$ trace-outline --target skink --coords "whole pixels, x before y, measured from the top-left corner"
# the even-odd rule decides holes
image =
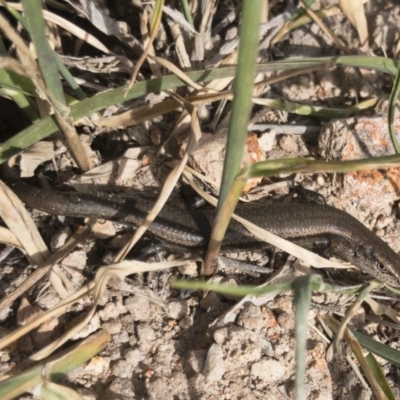
[[[246,219],[275,234],[293,241],[311,243],[316,237],[330,242],[330,252],[348,261],[366,273],[388,284],[400,287],[400,257],[383,241],[352,216],[333,207],[316,204],[289,204],[267,205],[258,203],[238,205],[235,212]],[[94,217],[138,226],[153,205],[150,201],[128,198],[120,199],[112,197],[103,197],[82,193],[53,191],[41,189],[23,183],[6,163],[1,167],[0,176],[12,189],[26,205],[53,215],[62,215],[74,217]],[[210,234],[212,222],[215,214],[215,210],[199,210],[175,207],[167,204],[148,230],[157,237],[180,247],[196,250],[205,248]],[[255,239],[248,231],[235,221],[231,221],[223,242],[223,246],[239,250],[243,250],[265,245]]]

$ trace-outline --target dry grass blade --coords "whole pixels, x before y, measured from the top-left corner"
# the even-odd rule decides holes
[[[343,43],[323,22],[314,12],[304,5],[304,3],[300,1],[301,6],[306,12],[310,17],[321,29],[335,44],[344,54],[350,55],[351,53],[350,51]]]
[[[154,10],[151,23],[150,31],[150,35],[149,39],[148,44],[144,50],[144,51],[137,63],[132,74],[131,80],[126,90],[126,94],[131,88],[135,81],[141,67],[150,52],[152,48],[152,44],[155,38],[161,21],[162,13],[162,7],[164,3],[164,0],[156,0],[156,4]]]
[[[200,91],[204,91],[206,88],[198,84],[188,77],[183,71],[179,69],[176,65],[169,61],[160,57],[149,55],[149,58],[155,61],[169,70],[178,77],[188,84],[188,86]]]
[[[182,104],[178,101],[173,99],[171,100],[166,100],[161,103],[144,105],[117,115],[104,118],[102,117],[94,122],[98,126],[116,128],[124,126],[133,126],[178,109]],[[207,104],[222,100],[232,100],[233,96],[233,90],[220,91],[233,79],[219,79],[208,83],[203,87],[198,85],[183,72],[176,67],[170,70],[189,85],[195,88],[198,86],[202,90],[195,96],[191,96],[184,98],[185,102],[195,105]],[[318,66],[318,67],[302,69],[298,71],[290,71],[275,75],[255,84],[255,88],[260,88],[306,73],[325,68],[327,66]],[[284,109],[288,108],[290,104],[293,104],[292,111],[295,111],[296,104],[292,102],[252,97],[253,104],[265,105],[272,108]],[[298,110],[300,114],[302,109],[307,114],[312,113],[311,107],[299,104]],[[313,107],[314,111],[323,111],[330,112],[326,108]],[[367,104],[371,108],[374,104],[373,100]],[[209,91],[217,93],[200,94]],[[356,109],[360,109],[361,102]],[[342,111],[351,113],[351,109],[347,111]],[[164,61],[159,60],[161,65]]]
[[[197,33],[193,26],[193,21],[191,17],[190,11],[188,9],[187,0],[183,0],[185,1],[182,1],[182,7],[185,14],[186,15],[182,15],[179,11],[172,8],[166,5],[163,6],[163,12],[168,16],[175,22],[180,26],[190,33],[194,35],[198,34]]]
[[[84,147],[80,141],[74,126],[73,119],[70,114],[70,108],[67,107],[59,72],[57,57],[49,45],[46,33],[46,28],[42,13],[41,2],[38,0],[21,0],[26,14],[26,20],[29,31],[38,59],[42,79],[46,86],[46,99],[53,109],[59,126],[65,136],[66,141],[75,160],[78,165],[84,172],[91,168],[91,161]]]
[[[98,120],[95,121],[95,124],[100,127],[107,127],[114,128],[132,126],[145,122],[162,115],[166,114],[179,108],[180,107],[180,103],[174,100],[166,100],[161,103],[155,104],[148,104],[134,108],[134,109],[109,117],[102,117]]]
[[[0,227],[0,242],[6,245],[11,246],[17,247],[23,251],[23,247],[19,241],[16,237],[12,232],[12,231],[6,228],[2,227]]]
[[[7,225],[18,240],[23,245],[26,255],[33,264],[39,264],[43,262],[48,258],[50,254],[30,215],[25,208],[19,199],[4,183],[0,182],[0,214],[3,220]]]
[[[93,1],[83,1],[81,0],[79,5],[71,3],[75,9],[76,9],[86,17],[91,23],[94,26],[102,32],[107,35],[113,35],[117,36],[121,35],[125,35],[129,30],[127,23],[120,21],[116,21],[108,15],[100,5]]]
[[[303,15],[298,18],[294,20],[287,21],[283,26],[276,34],[271,41],[272,46],[277,43],[284,38],[286,34],[295,29],[313,21],[308,15]],[[323,19],[334,16],[340,13],[340,9],[336,6],[333,6],[326,9],[314,11],[315,15],[320,19]]]
[[[367,21],[364,10],[364,4],[369,0],[339,0],[340,6],[345,16],[349,19],[352,24],[357,30],[362,50],[367,50],[368,46],[368,30]]]
[[[78,301],[83,297],[89,294],[93,290],[94,286],[94,282],[90,282],[79,290],[61,301],[57,306],[46,312],[30,323],[17,329],[8,335],[0,339],[0,349],[3,349],[20,338],[34,329],[38,327],[49,319],[61,315],[66,309],[74,304]]]
[[[76,25],[69,21],[47,10],[42,10],[44,18],[48,21],[54,23],[58,25],[78,38],[83,41],[98,49],[98,50],[110,55],[114,54],[95,37],[86,31],[80,28]],[[12,3],[11,7],[12,7],[16,10],[22,11],[23,9],[22,4]],[[0,8],[2,5],[0,3]]]
[[[31,53],[19,34],[17,32],[4,17],[0,13],[0,28],[4,33],[7,38],[16,46],[17,53],[22,61],[23,66],[20,71],[25,71],[23,74],[19,72],[21,74],[30,77],[35,85],[38,92],[39,96],[45,97],[43,93],[44,85],[40,81],[40,74]],[[16,60],[15,63],[19,63]]]
[[[400,312],[393,307],[392,304],[389,304],[379,303],[373,299],[369,297],[364,300],[371,308],[375,315],[380,316],[384,315],[393,321],[394,321],[397,328],[395,329],[400,329]]]
[[[0,181],[0,214],[3,220],[7,225],[18,240],[24,246],[24,252],[32,264],[40,264],[45,263],[50,256],[48,249],[30,216],[19,199],[4,183]],[[50,273],[50,280],[56,290],[61,297],[65,297],[67,294],[58,274]],[[64,281],[68,281],[65,277]]]
[[[157,200],[152,209],[143,222],[137,229],[134,235],[130,241],[119,253],[116,258],[116,262],[123,260],[132,248],[142,236],[159,213],[172,192],[182,173],[189,157],[196,147],[201,135],[201,131],[196,110],[191,104],[185,101],[177,95],[172,93],[169,94],[184,105],[187,113],[190,117],[190,134],[188,144],[184,154],[179,164],[173,168],[165,181],[161,192]]]
[[[160,67],[157,63],[152,57],[156,54],[152,41],[150,40],[150,36],[148,29],[148,14],[146,10],[141,16],[140,21],[140,26],[141,32],[143,39],[143,47],[148,50],[148,62],[153,75],[158,77],[162,76]]]
[[[347,326],[350,321],[356,314],[360,308],[363,301],[369,295],[371,291],[376,290],[381,284],[375,281],[371,281],[369,285],[360,292],[356,300],[347,311],[346,315],[341,324],[340,328],[337,332],[333,344],[333,350],[336,356],[340,356],[342,355],[340,343],[342,340],[346,330]]]
[[[53,266],[71,252],[79,244],[86,240],[90,236],[91,232],[87,229],[80,229],[59,249],[45,261],[37,266],[37,270],[33,273],[16,289],[0,301],[0,312],[10,306],[15,300],[29,289],[50,271]]]

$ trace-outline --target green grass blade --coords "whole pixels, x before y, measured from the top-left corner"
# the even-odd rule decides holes
[[[0,68],[0,95],[5,96],[10,98],[19,106],[32,122],[36,122],[40,118],[36,110],[29,101],[28,97],[25,95],[36,95],[35,88],[32,82],[29,78],[24,77],[4,68]],[[7,51],[1,36],[0,34],[0,63],[1,61],[1,57],[7,57]],[[20,88],[21,90],[15,90],[14,83],[15,81],[19,82]]]
[[[280,293],[293,290],[293,283],[273,284],[259,287],[242,285],[236,286],[221,284],[215,284],[203,281],[179,280],[172,283],[173,287],[178,289],[201,290],[209,290],[231,295],[240,296],[253,295],[255,296],[270,293]],[[333,285],[325,283],[320,275],[315,274],[312,275],[311,284],[312,291],[331,292],[351,295],[359,293],[362,289],[364,285],[358,285],[346,287]]]
[[[172,287],[177,289],[198,290],[214,291],[220,293],[227,294],[235,296],[259,295],[271,293],[280,293],[292,290],[292,286],[291,283],[287,283],[257,287],[244,285],[236,286],[221,284],[215,284],[203,281],[187,281],[179,280],[172,283]]]
[[[232,106],[232,112],[229,126],[228,137],[221,188],[218,206],[219,209],[226,199],[234,180],[241,169],[241,165],[247,133],[247,127],[252,106],[251,98],[253,90],[254,81],[256,70],[256,59],[258,52],[259,30],[259,26],[261,14],[262,0],[252,0],[251,2],[247,1],[243,3],[242,18],[240,33],[239,51],[237,69],[234,85],[234,98]]]
[[[76,120],[90,115],[107,107],[129,100],[138,98],[149,93],[181,87],[186,85],[181,79],[172,75],[137,83],[129,90],[125,98],[126,86],[99,94],[71,106],[71,116]],[[257,72],[292,70],[308,67],[317,67],[335,62],[341,65],[354,66],[376,70],[394,75],[397,70],[397,61],[380,57],[352,56],[344,56],[342,57],[330,57],[288,60],[257,65]],[[47,117],[36,124],[22,131],[0,146],[0,163],[31,145],[47,137],[59,129],[53,117]],[[220,69],[195,71],[187,74],[194,82],[203,82],[235,76],[235,67],[225,67]],[[8,80],[11,89],[24,91],[28,87],[32,88],[32,96],[35,90],[33,85],[29,79],[11,74],[12,78]],[[0,73],[0,86],[2,78]]]
[[[400,351],[397,350],[391,347],[378,342],[365,335],[350,328],[353,334],[362,346],[371,352],[380,357],[400,367]]]
[[[22,0],[22,2],[30,35],[36,51],[42,78],[47,88],[42,90],[46,95],[46,99],[52,107],[59,127],[63,134],[70,152],[75,161],[81,170],[86,171],[90,169],[92,165],[90,158],[78,136],[70,113],[70,109],[67,105],[59,72],[58,65],[58,58],[50,47],[46,34],[46,28],[41,5],[41,0]]]
[[[31,39],[35,48],[43,79],[46,85],[46,87],[56,100],[65,105],[66,104],[63,89],[58,70],[56,58],[48,42],[46,35],[46,28],[42,13],[42,5],[40,0],[22,0],[22,4],[25,12],[27,25]]]
[[[400,90],[400,63],[398,66],[394,82],[392,89],[389,103],[388,116],[389,131],[392,143],[397,154],[400,153],[400,148],[397,140],[393,123],[394,119],[395,111]]]
[[[369,366],[376,380],[381,388],[384,392],[387,397],[388,400],[395,400],[395,397],[382,370],[381,366],[378,363],[376,359],[371,352],[365,356],[365,359]]]
[[[315,117],[333,119],[346,118],[362,110],[375,106],[378,102],[378,98],[371,98],[344,109],[323,107],[288,101],[285,99],[264,99],[256,102],[273,109],[285,111],[299,115],[307,115]]]
[[[292,21],[297,19],[305,14],[305,12],[303,8],[299,8],[292,16],[291,19]],[[307,8],[311,6],[313,4],[315,0],[304,0],[303,2],[304,4]]]
[[[187,0],[181,0],[181,4],[183,12],[184,15],[188,23],[194,28],[194,24],[192,16],[190,12],[190,8],[188,3]]]
[[[7,11],[26,29],[27,29],[27,27],[25,18],[22,17],[21,13],[17,11],[14,7],[10,6],[5,0],[0,0],[0,2]]]
[[[231,116],[228,131],[228,136],[218,206],[218,213],[215,219],[208,248],[206,252],[202,274],[209,275],[212,270],[212,265],[218,253],[232,214],[243,188],[237,185],[238,181],[233,185],[241,169],[247,133],[247,128],[252,106],[252,96],[256,67],[256,58],[258,53],[259,27],[261,15],[262,0],[253,0],[252,2],[243,2],[242,19],[240,30],[240,37],[237,70],[234,82],[234,92]]]
[[[58,380],[77,367],[93,357],[104,349],[109,342],[111,338],[109,334],[103,331],[99,331],[82,341],[38,364],[0,383],[0,397],[2,400],[11,399],[40,384],[43,380],[42,374],[43,368],[51,362],[51,368],[49,376],[52,380]]]
[[[54,53],[57,66],[58,70],[73,90],[76,96],[79,100],[83,100],[87,98],[86,94],[83,91],[69,71],[65,66],[60,59],[57,54]]]
[[[270,160],[252,164],[249,167],[247,174],[250,178],[272,176],[290,172],[303,173],[330,173],[356,171],[369,170],[387,167],[398,167],[400,162],[400,155],[392,155],[390,156],[376,157],[356,160],[342,161],[324,161],[309,159],[297,158],[293,158]]]
[[[288,68],[290,63],[297,63],[298,68],[303,68],[309,65],[315,65],[315,63],[325,63],[335,65],[340,65],[367,69],[385,73],[392,75],[396,75],[398,62],[392,59],[381,57],[359,56],[339,56],[337,57],[306,58],[300,58],[284,60],[280,62],[273,63],[274,65],[279,64],[286,64],[287,67],[281,69],[296,69],[294,65],[290,68]]]
[[[0,87],[19,92],[20,93],[32,97],[38,97],[35,86],[32,81],[29,77],[18,74],[11,70],[4,68],[0,68]],[[2,57],[0,57],[0,64],[2,60]]]
[[[164,4],[164,0],[156,0],[156,3],[155,3],[153,12],[152,17],[150,23],[150,32],[151,32],[159,26],[162,16],[162,8]]]

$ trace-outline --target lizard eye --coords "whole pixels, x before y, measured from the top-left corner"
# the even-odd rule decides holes
[[[388,270],[387,269],[384,265],[385,264],[383,264],[377,260],[376,261],[375,259],[374,264],[377,270],[381,271],[380,272],[384,274],[388,274]]]

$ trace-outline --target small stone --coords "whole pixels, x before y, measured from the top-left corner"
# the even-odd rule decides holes
[[[116,361],[121,359],[122,357],[122,350],[123,350],[121,345],[114,343],[113,343],[109,346],[108,351],[108,356],[109,356],[111,361]]]
[[[268,308],[264,308],[262,309],[264,320],[264,324],[265,328],[274,328],[278,326],[278,322],[277,321],[274,313]]]
[[[142,296],[135,296],[129,298],[125,300],[124,304],[126,308],[134,317],[135,321],[148,321],[150,318],[150,305],[149,301],[146,297]]]
[[[134,316],[130,314],[126,314],[126,315],[121,316],[120,320],[123,326],[124,330],[125,330],[130,334],[134,334],[135,332],[135,327]]]
[[[115,399],[117,397],[113,396],[114,395],[125,396],[123,397],[128,399],[128,398],[132,400],[136,399],[134,388],[131,379],[125,379],[117,378],[110,384],[109,389],[109,391],[113,394],[108,396],[106,397],[111,398]]]
[[[17,323],[22,326],[24,326],[36,319],[44,313],[44,311],[39,307],[31,305],[29,301],[24,297],[23,297],[21,301],[20,305],[17,311]]]
[[[169,317],[175,319],[175,320],[179,320],[186,316],[189,312],[189,308],[186,301],[183,300],[173,299],[168,303],[168,307],[167,312]]]
[[[115,225],[110,221],[108,221],[96,219],[96,221],[90,224],[90,228],[96,238],[104,240],[107,239],[112,238],[115,236],[116,232]]]
[[[149,393],[151,393],[151,398],[154,399],[173,400],[174,398],[173,394],[171,392],[171,388],[166,380],[161,378],[156,378],[158,379],[148,381],[146,384],[148,392]]]
[[[87,252],[84,250],[77,250],[72,252],[66,257],[62,260],[61,264],[66,271],[71,275],[72,279],[71,279],[73,283],[77,283],[79,284],[83,282],[83,277],[82,272],[86,265],[87,257]]]
[[[33,340],[36,346],[39,348],[43,347],[55,339],[55,337],[60,329],[59,322],[58,318],[50,318],[42,324],[40,326],[33,334]]]
[[[135,349],[131,350],[128,350],[125,355],[125,358],[128,363],[134,368],[137,367],[138,364],[145,359],[145,357],[143,353],[140,349]]]
[[[52,251],[53,252],[63,246],[64,244],[67,240],[72,234],[71,230],[68,226],[58,230],[52,235],[50,243],[50,247]]]
[[[154,344],[156,335],[155,332],[149,325],[145,324],[139,324],[137,327],[137,332],[138,342],[141,348],[144,352],[150,351]]]
[[[273,360],[260,360],[260,361],[253,363],[251,367],[251,374],[255,377],[260,379],[266,382],[272,382],[277,381],[283,378],[285,374],[285,367],[280,362]]]
[[[320,81],[320,84],[323,89],[328,92],[335,88],[336,86],[333,81],[333,76],[332,76],[328,74],[322,77]]]
[[[264,320],[263,315],[259,307],[255,306],[251,304],[246,304],[244,310],[240,314],[237,321],[238,325],[250,330],[258,332],[264,327]]]
[[[193,324],[193,316],[187,316],[189,317],[182,318],[179,322],[179,327],[182,329],[186,329],[190,328]]]
[[[261,137],[259,139],[259,143],[261,148],[264,152],[268,152],[272,150],[275,147],[276,143],[276,131],[272,128],[269,132],[263,133]]]
[[[292,314],[284,312],[280,314],[277,319],[278,323],[282,329],[289,330],[295,329],[294,328],[294,319],[293,314]]]
[[[204,367],[203,366],[202,373],[209,382],[215,382],[220,380],[224,374],[226,369],[224,361],[224,357],[223,350],[219,345],[213,344],[210,348],[208,352]]]
[[[200,300],[200,307],[205,310],[209,310],[213,307],[220,304],[220,299],[218,294],[214,292],[209,292],[204,298]]]
[[[198,267],[196,263],[194,262],[188,262],[184,264],[179,266],[178,267],[179,273],[182,275],[188,275],[186,276],[196,277],[198,274]]]
[[[102,324],[102,328],[107,332],[112,335],[116,334],[120,332],[122,328],[122,324],[120,322],[114,321],[112,322],[106,322]]]
[[[120,303],[119,303],[110,302],[105,305],[103,309],[99,311],[99,314],[103,322],[104,321],[115,320],[120,314],[124,314],[126,311],[125,307]]]
[[[129,342],[130,346],[135,346],[137,343],[137,338],[133,335],[129,337]]]
[[[288,153],[293,153],[297,152],[298,147],[297,142],[295,137],[291,135],[282,135],[279,139],[278,144],[279,142],[279,147],[284,151]]]
[[[121,378],[128,378],[132,375],[133,369],[132,365],[128,362],[125,360],[118,360],[112,367],[111,371],[113,375],[114,375]]]
[[[377,219],[376,224],[376,228],[380,229],[384,229],[385,228],[389,225],[393,223],[393,219],[388,217],[386,217],[382,215],[380,215]]]
[[[84,368],[84,373],[87,374],[101,378],[105,376],[108,374],[110,361],[108,358],[103,357],[99,356],[94,356],[90,361]]]
[[[114,335],[113,334],[113,339],[115,343],[125,343],[129,342],[129,336],[127,332],[126,331],[122,331],[118,333]]]

